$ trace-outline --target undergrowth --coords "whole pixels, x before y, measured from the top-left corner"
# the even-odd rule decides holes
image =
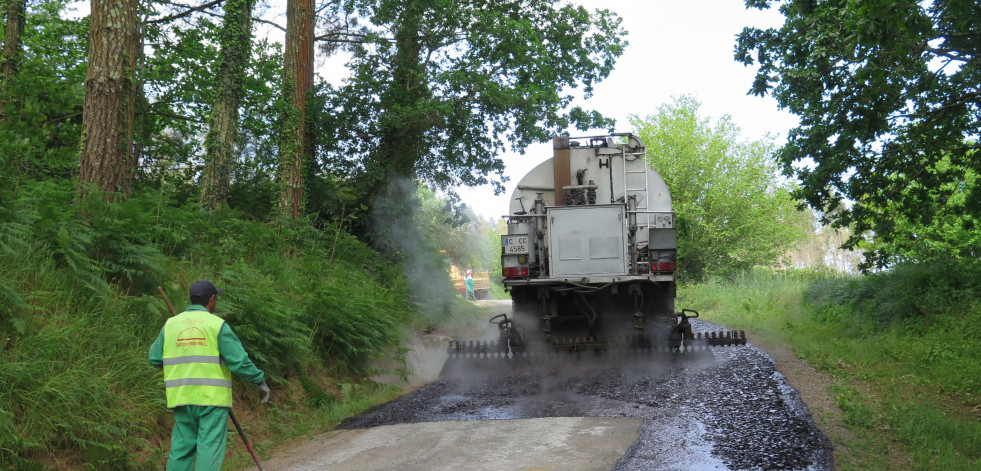
[[[844,423],[860,442],[843,444],[837,448],[840,469],[918,469],[973,470],[981,468],[981,349],[981,264],[969,261],[947,262],[897,266],[891,271],[861,277],[839,276],[810,272],[775,273],[759,269],[734,280],[716,280],[681,288],[679,303],[700,310],[706,320],[741,329],[789,346],[797,355],[836,379],[829,391],[843,413]]]
[[[170,413],[166,410],[160,371],[148,365],[147,350],[170,313],[156,288],[162,286],[179,311],[188,304],[187,287],[197,279],[209,278],[226,292],[218,297],[217,313],[232,326],[258,367],[266,371],[274,391],[272,406],[261,409],[250,386],[236,380],[236,409],[257,418],[250,423],[265,450],[304,431],[334,423],[393,393],[390,387],[375,386],[368,375],[378,373],[372,361],[405,354],[399,343],[404,328],[417,328],[427,323],[414,307],[411,291],[400,268],[332,224],[302,220],[259,222],[227,209],[205,214],[194,205],[176,205],[170,196],[158,191],[138,191],[126,200],[107,205],[98,193],[79,201],[71,184],[41,183],[26,184],[0,207],[0,469],[157,469],[169,445]],[[434,276],[433,283],[443,282],[452,291],[450,282]],[[235,447],[229,446],[230,460],[237,460]]]

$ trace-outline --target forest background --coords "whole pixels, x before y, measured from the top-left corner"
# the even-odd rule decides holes
[[[225,290],[218,309],[274,384],[274,405],[262,409],[246,384],[236,383],[236,403],[264,455],[283,441],[325,428],[400,390],[375,380],[412,375],[405,361],[418,336],[473,328],[474,310],[454,292],[445,272],[447,262],[495,269],[500,221],[480,221],[446,187],[501,183],[502,154],[576,130],[612,129],[613,121],[573,103],[611,73],[626,43],[617,13],[545,1],[288,1],[285,26],[260,17],[254,0],[182,2],[91,1],[89,16],[77,18],[64,0],[4,0],[0,105],[0,467],[16,469],[157,469],[167,450],[172,419],[164,406],[160,374],[148,366],[145,352],[169,313],[156,290],[161,285],[180,308],[190,282],[209,277]],[[770,139],[745,141],[729,118],[703,118],[696,98],[684,96],[631,117],[630,128],[648,144],[648,160],[671,185],[679,220],[680,271],[694,307],[726,313],[793,344],[799,331],[829,330],[822,346],[800,350],[841,376],[837,394],[855,429],[882,437],[921,468],[970,469],[981,454],[977,440],[945,441],[944,437],[976,436],[978,356],[978,276],[977,93],[976,63],[977,7],[936,1],[930,9],[912,2],[886,20],[874,4],[863,11],[830,5],[814,11],[783,1],[788,31],[746,29],[737,41],[736,59],[760,68],[754,93],[772,93],[803,120],[781,147]],[[888,385],[897,378],[937,404],[913,411],[859,393],[852,381],[872,379]],[[860,368],[870,355],[844,360],[845,342],[896,337],[884,355],[900,366],[882,379]],[[803,279],[784,300],[769,291],[723,300],[715,295],[753,275],[756,266],[779,274],[764,286]],[[314,75],[313,61],[342,49],[349,53],[350,79],[339,85],[325,84]],[[256,41],[250,33],[257,22],[284,30],[284,44]],[[856,37],[840,38],[839,17],[855,22]],[[935,423],[937,430],[906,430],[909,423]],[[894,77],[874,70],[912,71],[910,77]],[[883,59],[919,67],[883,67]],[[748,7],[770,8],[770,2],[748,1]],[[855,451],[856,468],[871,463]],[[906,289],[879,290],[892,282]]]

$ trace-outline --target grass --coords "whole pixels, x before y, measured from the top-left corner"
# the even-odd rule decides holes
[[[797,355],[836,380],[828,389],[841,411],[847,428],[858,441],[837,447],[839,469],[981,470],[981,383],[981,342],[981,305],[978,294],[981,271],[973,264],[937,264],[899,267],[893,271],[868,277],[835,277],[811,273],[776,274],[760,269],[732,281],[718,280],[682,288],[679,303],[699,310],[706,320],[741,329],[789,347]]]
[[[153,192],[137,194],[124,202],[106,206],[97,195],[84,202],[76,200],[70,183],[61,187],[47,183],[21,187],[20,196],[0,207],[0,469],[27,470],[157,470],[169,447],[172,416],[165,406],[161,372],[148,364],[147,350],[170,314],[155,287],[163,286],[178,310],[187,305],[186,289],[195,279],[210,278],[226,291],[219,299],[218,312],[237,333],[256,365],[265,371],[273,392],[273,406],[260,406],[254,388],[237,380],[235,410],[263,455],[285,441],[329,427],[394,395],[397,389],[372,382],[371,377],[387,371],[399,377],[400,340],[405,330],[420,331],[456,315],[467,303],[454,294],[449,279],[432,276],[430,294],[449,293],[435,309],[422,310],[400,268],[348,234],[324,224],[314,225],[307,221],[256,222],[228,209],[204,216],[196,207],[175,205]],[[243,468],[252,462],[234,437],[229,447],[229,469]],[[375,362],[392,359],[384,368]]]

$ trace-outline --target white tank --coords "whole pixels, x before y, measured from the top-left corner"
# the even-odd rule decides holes
[[[609,136],[578,138],[558,137],[553,140],[554,156],[535,167],[521,179],[511,196],[509,215],[513,216],[532,212],[534,204],[540,193],[546,207],[566,206],[565,194],[580,187],[577,174],[585,169],[582,179],[585,187],[595,186],[595,205],[616,204],[629,204],[631,195],[635,198],[633,205],[625,208],[636,215],[637,232],[635,241],[640,245],[646,245],[649,229],[658,228],[674,228],[674,214],[669,190],[661,176],[646,163],[644,145],[639,139],[629,134],[618,134]]]

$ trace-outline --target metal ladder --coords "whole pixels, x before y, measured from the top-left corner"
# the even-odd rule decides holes
[[[638,211],[636,220],[639,229],[652,227],[651,219],[652,215],[649,211],[649,183],[648,178],[647,165],[643,155],[635,155],[632,161],[627,161],[627,154],[623,153],[623,175],[624,197],[625,204],[631,192],[637,195],[637,205],[634,210]],[[640,188],[627,188],[629,174],[643,174],[644,187]],[[628,164],[635,167],[639,166],[641,170],[628,170]]]

